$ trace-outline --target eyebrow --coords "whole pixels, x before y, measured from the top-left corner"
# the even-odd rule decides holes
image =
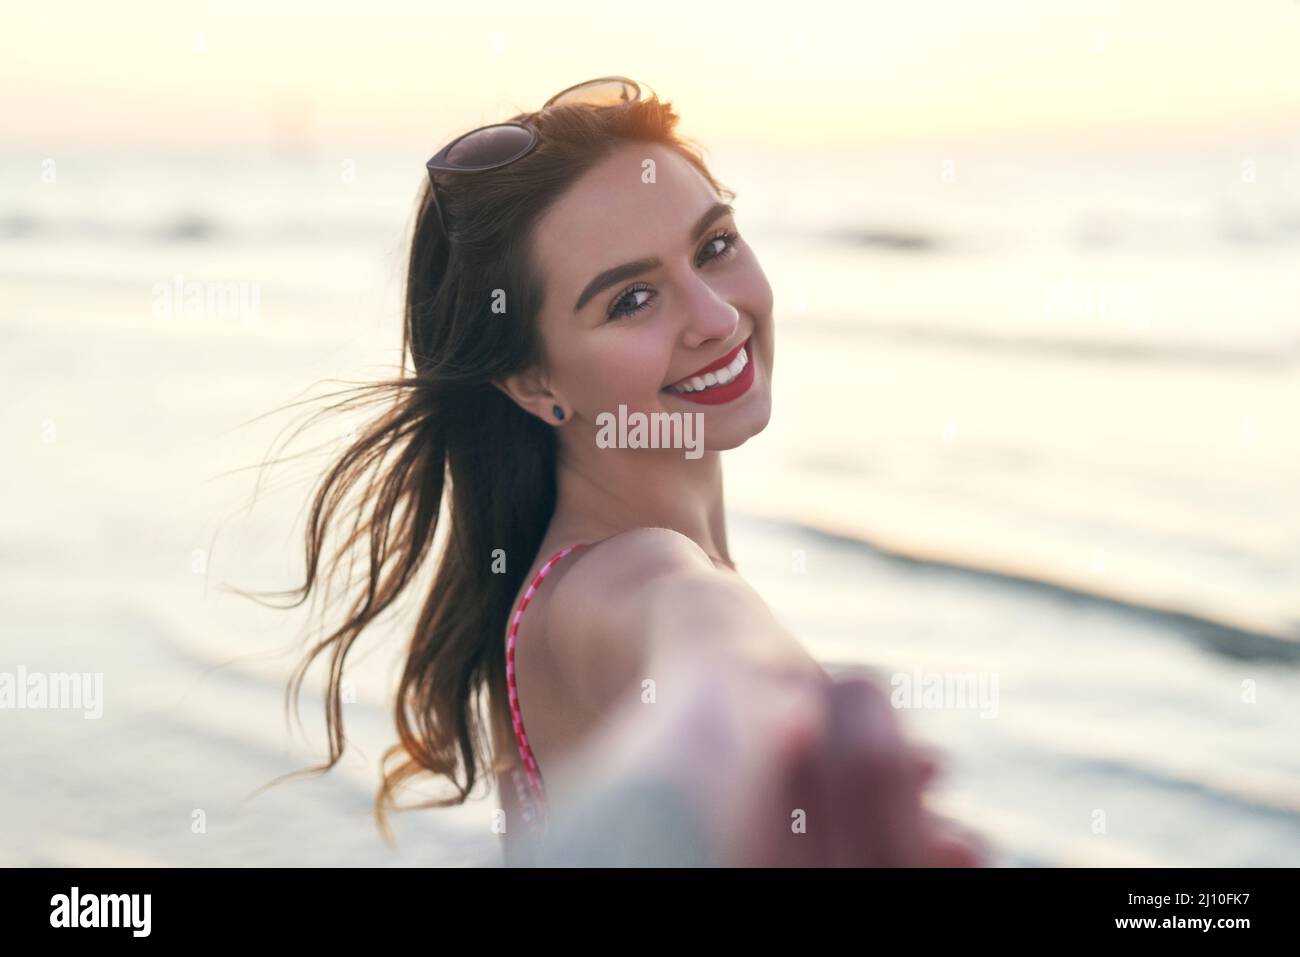
[[[574,311],[579,312],[596,295],[603,290],[624,280],[661,266],[662,262],[657,256],[626,263],[601,272],[589,282],[577,299]],[[714,202],[697,221],[691,231],[691,241],[698,240],[714,220],[724,215],[734,213],[734,207],[726,203]]]

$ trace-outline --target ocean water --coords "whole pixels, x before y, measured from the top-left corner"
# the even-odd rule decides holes
[[[951,754],[941,803],[997,840],[1002,863],[1295,864],[1300,858],[1300,515],[1300,156],[1282,140],[1158,153],[896,151],[808,157],[719,146],[711,156],[776,292],[778,331],[773,419],[766,433],[726,457],[728,501],[739,566],[823,662],[870,664],[883,676],[968,673],[996,683],[997,711],[917,707],[905,717],[912,730]],[[4,798],[3,863],[493,863],[488,799],[398,818],[399,850],[383,847],[368,818],[379,752],[392,740],[387,700],[402,639],[400,614],[367,641],[348,733],[359,746],[331,775],[237,798],[322,753],[319,700],[303,699],[304,733],[285,732],[280,701],[304,615],[262,609],[220,588],[276,589],[296,584],[305,493],[349,428],[333,419],[289,450],[317,449],[258,478],[256,467],[295,416],[271,411],[343,380],[389,375],[398,357],[403,245],[422,158],[391,155],[8,155],[0,166],[0,318],[6,448],[0,554],[6,626],[0,670],[103,672],[108,707],[99,721],[53,712],[6,713],[1,756],[22,784]],[[183,309],[185,281],[229,284],[212,312]],[[209,831],[194,833],[195,809],[207,811]]]

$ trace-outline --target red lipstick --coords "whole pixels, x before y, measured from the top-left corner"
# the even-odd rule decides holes
[[[728,382],[707,387],[701,390],[689,392],[674,391],[666,388],[662,390],[672,397],[697,404],[714,405],[732,401],[747,392],[754,380],[754,358],[751,345],[752,336],[723,356],[680,380],[675,385],[712,372],[732,364],[742,350],[746,351],[747,362],[737,375]]]

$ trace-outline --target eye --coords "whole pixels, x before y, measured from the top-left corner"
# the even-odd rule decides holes
[[[703,262],[730,257],[734,253],[740,236],[734,230],[722,229],[715,233],[706,240],[702,251],[712,248],[721,240],[725,240],[726,246],[722,251],[706,258]],[[703,265],[697,258],[697,265]]]
[[[607,320],[623,319],[637,314],[647,307],[657,297],[657,293],[648,284],[638,283],[624,289],[613,302],[607,314]],[[697,256],[696,263],[697,268],[714,260],[726,259],[734,255],[740,236],[734,230],[723,229],[716,232],[704,241],[701,253],[715,248],[720,241],[725,241],[725,246],[723,250],[701,258]],[[648,293],[647,297],[638,302],[633,299],[639,293]]]
[[[642,283],[629,287],[621,293],[611,306],[607,319],[618,319],[633,315],[645,308],[655,295],[653,289],[646,284]],[[631,308],[622,307],[624,303],[631,302],[636,294],[645,292],[652,295],[638,303],[633,302]]]

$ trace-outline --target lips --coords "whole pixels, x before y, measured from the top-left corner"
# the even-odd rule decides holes
[[[747,345],[748,339],[739,344],[732,350],[718,359],[688,375],[669,387],[685,384],[695,377],[702,377],[707,373],[729,365],[735,360],[740,352]]]
[[[731,401],[745,393],[754,381],[754,366],[751,343],[751,339],[747,339],[734,349],[688,376],[662,390],[672,397],[696,404],[720,404]]]

